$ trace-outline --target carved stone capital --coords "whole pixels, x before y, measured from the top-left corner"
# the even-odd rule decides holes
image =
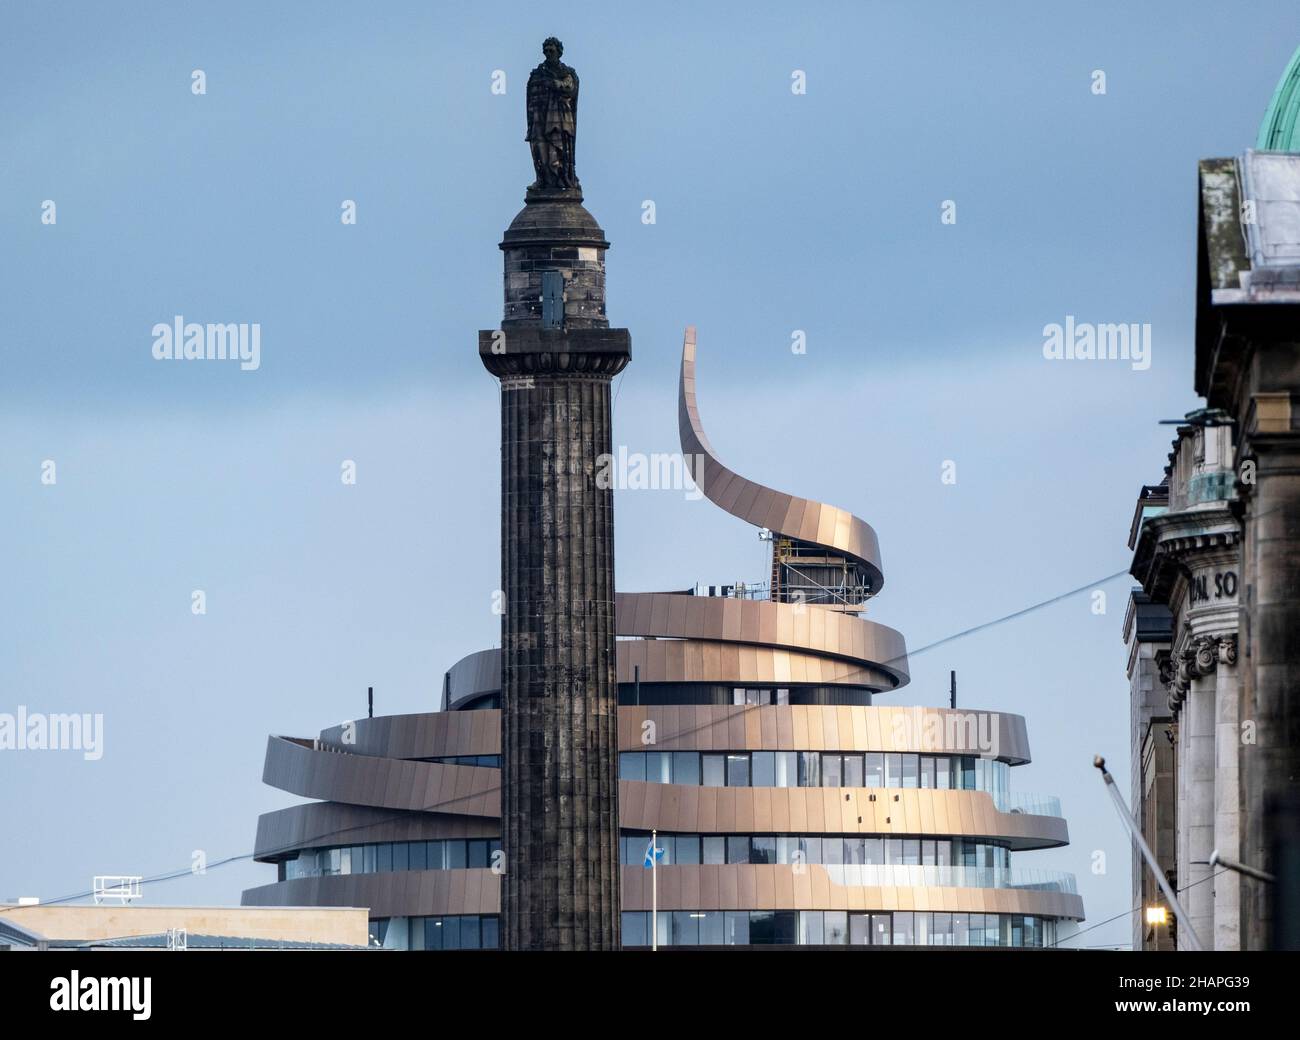
[[[1221,637],[1218,642],[1218,661],[1227,666],[1233,666],[1237,663],[1238,647],[1238,637],[1235,632]]]
[[[1219,641],[1217,637],[1199,637],[1193,644],[1189,651],[1191,659],[1191,670],[1194,678],[1204,677],[1212,673],[1216,668],[1219,657],[1218,645]]]

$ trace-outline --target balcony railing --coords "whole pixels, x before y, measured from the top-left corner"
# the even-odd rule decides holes
[[[990,888],[1077,894],[1075,877],[1071,873],[1033,869],[939,865],[852,865],[825,865],[832,883],[845,886]]]
[[[1058,817],[1062,817],[1061,805],[1058,796],[1021,792],[993,791],[992,796],[996,808],[1002,812]]]

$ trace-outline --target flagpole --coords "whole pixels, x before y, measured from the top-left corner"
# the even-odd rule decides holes
[[[651,856],[652,882],[652,952],[657,952],[657,860],[658,856],[657,837],[657,830],[652,828]]]

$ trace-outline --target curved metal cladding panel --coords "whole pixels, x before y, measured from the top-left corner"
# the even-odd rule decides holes
[[[696,329],[692,326],[685,331],[679,386],[679,433],[683,455],[701,457],[696,469],[702,473],[701,492],[725,511],[758,527],[837,551],[855,560],[872,575],[872,589],[877,592],[883,583],[878,540],[874,530],[864,521],[842,509],[780,492],[749,480],[730,470],[718,459],[704,432],[696,400]]]
[[[500,769],[399,760],[318,749],[294,740],[273,736],[268,741],[263,780],[266,784],[304,797],[349,804],[403,810],[434,811],[458,815],[496,817],[500,815]]]
[[[1030,762],[1030,754],[1024,718],[1006,713],[940,708],[873,706],[773,705],[765,706],[720,705],[622,706],[619,716],[619,750],[700,750],[864,751],[985,755],[1015,765]],[[654,723],[655,744],[649,748],[641,742],[646,720]]]
[[[773,864],[685,865],[662,870],[658,882],[658,905],[661,910],[783,910],[922,911],[1027,914],[1083,920],[1083,902],[1077,894],[1004,888],[963,888],[932,886],[837,885],[826,867],[812,863],[799,870],[790,865]],[[651,910],[651,873],[639,866],[623,866],[623,906],[626,911]]]
[[[338,751],[391,758],[405,759],[500,754],[500,711],[496,709],[409,714],[361,719],[342,725],[327,728],[321,732],[320,743]]]
[[[626,751],[647,749],[641,739],[644,721],[654,721],[656,750],[747,750],[872,751],[985,755],[1015,765],[1031,761],[1024,718],[1010,713],[911,706],[755,705],[679,705],[675,706],[624,706],[619,709],[618,748]],[[479,711],[417,714],[357,721],[356,742],[348,753],[312,750],[311,741],[269,737],[264,781],[275,787],[293,764],[315,757],[337,767],[339,757],[405,759],[500,754],[500,712],[492,708]],[[480,774],[497,772],[483,767],[407,762],[425,769]],[[322,743],[333,744],[340,730],[336,726],[322,732]]]
[[[264,814],[259,816],[254,857],[258,861],[273,861],[283,854],[299,850],[340,845],[463,838],[497,838],[500,833],[500,822],[490,817],[473,817],[418,811],[400,811],[334,802],[311,802]]]
[[[736,686],[807,684],[877,690],[894,688],[895,677],[872,665],[850,663],[842,659],[823,657],[813,653],[783,650],[751,645],[690,639],[627,639],[619,641],[617,653],[619,683],[632,683],[639,673],[641,682],[696,682]]]
[[[830,658],[840,663],[842,674],[849,675],[853,668],[879,670],[888,676],[887,689],[908,683],[906,644],[900,632],[857,616],[815,606],[721,597],[701,597],[670,593],[621,593],[616,596],[617,631],[620,636],[636,636],[758,646]]]
[[[454,914],[494,914],[499,912],[499,876],[489,869],[461,869],[457,870],[411,871],[302,878],[273,883],[243,891],[243,905],[280,906],[341,906],[368,907],[373,918]]]
[[[799,788],[697,787],[624,780],[620,782],[620,825],[626,829],[649,832],[652,828],[668,833],[743,834],[831,834],[901,836],[954,836],[1007,841],[1013,851],[1068,845],[1068,832],[1064,818],[998,812],[988,792],[963,790],[859,788]]]
[[[455,663],[446,675],[442,707],[443,711],[454,710],[461,705],[477,697],[490,694],[499,694],[501,690],[501,652],[498,647],[470,654]]]

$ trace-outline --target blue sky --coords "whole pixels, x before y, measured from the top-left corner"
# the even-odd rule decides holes
[[[0,710],[103,712],[105,757],[32,752],[0,754],[0,898],[81,892],[96,873],[151,874],[250,851],[257,814],[293,801],[259,783],[266,733],[310,734],[361,712],[371,684],[381,713],[431,710],[447,666],[497,639],[497,392],[476,358],[476,332],[501,316],[500,239],[532,174],[523,135],[523,85],[545,35],[558,34],[582,79],[577,163],[589,207],[607,231],[610,318],[632,330],[634,360],[618,386],[615,441],[639,452],[676,449],[675,378],[683,326],[699,326],[700,406],[715,447],[730,466],[769,485],[852,509],[878,530],[887,581],[869,616],[902,630],[913,648],[1126,569],[1128,524],[1139,485],[1159,480],[1171,434],[1155,423],[1198,405],[1191,391],[1197,160],[1247,148],[1300,32],[1293,4],[1193,4],[953,4],[665,4],[652,13],[606,4],[533,5],[0,5],[0,228],[0,372],[0,491],[4,517]],[[1127,773],[1128,703],[1120,629],[1129,580],[1117,578],[1100,617],[1086,594],[913,658],[913,683],[889,703],[943,703],[950,667],[959,670],[963,704],[1025,714],[1036,761],[1012,774],[1014,788],[1062,795],[1072,846],[1020,857],[1021,866],[1075,871],[1092,925],[1129,908],[1128,848],[1089,761],[1099,751]],[[672,491],[618,493],[617,584],[630,591],[764,576],[762,549],[750,527]],[[262,367],[154,361],[151,328],[180,314],[193,321],[261,323]],[[1150,322],[1153,365],[1045,361],[1041,329],[1069,315],[1091,322]],[[273,871],[245,862],[150,889],[157,902],[228,903]],[[1086,933],[1081,945],[1127,942],[1123,920]],[[340,460],[357,460],[358,485],[340,484]],[[43,459],[58,463],[58,485],[39,483]],[[342,200],[357,201],[357,225],[339,223]],[[793,329],[807,331],[808,354],[790,353]],[[190,593],[207,592],[208,614],[191,615]],[[205,70],[207,95],[191,94],[191,70]],[[939,482],[943,460],[957,462],[957,485]],[[495,69],[507,71],[506,96],[489,91]],[[790,93],[793,70],[806,72],[807,95]],[[938,219],[946,199],[958,204],[955,226]],[[1105,70],[1107,94],[1091,93],[1093,69]],[[57,225],[40,222],[45,199],[57,203]]]

